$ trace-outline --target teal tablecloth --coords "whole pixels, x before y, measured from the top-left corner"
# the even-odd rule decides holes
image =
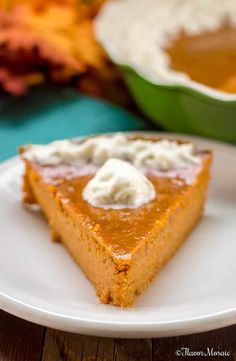
[[[82,135],[94,133],[119,131],[128,130],[138,130],[147,129],[147,126],[134,116],[119,108],[105,102],[81,95],[70,89],[41,88],[33,90],[30,94],[22,98],[1,98],[0,103],[0,161],[16,154],[19,146],[23,144],[32,143],[46,143],[56,139],[60,139],[70,137],[76,137]]]

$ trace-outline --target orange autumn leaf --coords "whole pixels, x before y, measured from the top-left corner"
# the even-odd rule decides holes
[[[112,73],[111,66],[105,54],[95,39],[93,32],[93,18],[104,0],[83,1],[71,0],[57,0],[53,1],[39,0],[12,1],[1,1],[2,11],[0,11],[0,68],[7,77],[0,76],[0,82],[5,90],[19,94],[22,87],[22,93],[32,82],[32,79],[45,79],[45,77],[53,81],[60,82],[65,82],[74,77],[85,76],[89,73],[89,84],[91,81],[91,74],[95,74],[96,79],[108,79],[105,72]],[[8,87],[10,83],[14,82],[14,78],[18,85],[21,80],[23,87],[16,86],[17,91],[13,91],[15,86]],[[98,76],[101,71],[104,75]],[[38,75],[42,73],[41,77]]]
[[[93,24],[91,20],[84,20],[80,25],[80,26],[74,29],[73,37],[74,37],[75,50],[76,58],[81,59],[83,63],[87,64],[89,66],[99,69],[106,65],[107,61],[106,55],[94,38],[93,35]]]
[[[65,8],[60,7],[50,8],[43,12],[35,12],[29,7],[26,6],[16,7],[15,9],[8,14],[4,14],[0,18],[1,22],[0,29],[0,44],[5,44],[10,51],[16,51],[20,49],[31,51],[36,48],[42,58],[50,60],[54,64],[61,64],[72,68],[70,69],[76,71],[85,70],[79,59],[74,56],[73,51],[73,46],[70,31],[71,33],[71,26],[74,22],[74,15],[71,9],[67,7]],[[57,24],[63,24],[62,26]]]

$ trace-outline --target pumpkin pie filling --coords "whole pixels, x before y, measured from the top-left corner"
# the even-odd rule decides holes
[[[98,295],[102,303],[111,303],[118,306],[129,306],[134,303],[136,296],[144,290],[165,263],[172,257],[191,231],[201,216],[205,200],[207,186],[209,179],[209,169],[211,161],[211,153],[207,151],[195,153],[201,160],[200,164],[190,164],[184,168],[163,171],[156,169],[147,169],[145,175],[153,185],[156,191],[156,197],[146,204],[136,208],[112,209],[99,208],[91,206],[83,197],[83,190],[101,166],[87,163],[79,167],[68,164],[46,165],[27,159],[23,152],[22,156],[26,165],[24,180],[24,200],[26,204],[38,203],[49,222],[53,240],[62,242],[88,278],[94,283]]]
[[[230,92],[236,92],[236,27],[226,25],[221,27],[217,31],[207,32],[194,36],[190,36],[186,33],[180,33],[169,45],[166,49],[165,49],[170,58],[170,65],[173,70],[187,74],[192,80],[208,86]]]
[[[169,1],[149,0],[124,0],[120,2],[110,0],[102,9],[95,22],[95,33],[97,38],[105,48],[115,62],[119,64],[126,64],[147,80],[155,84],[180,85],[194,87],[198,84],[192,84],[191,80],[197,83],[222,91],[232,93],[236,93],[236,70],[235,66],[236,54],[236,5],[235,0],[173,0]]]

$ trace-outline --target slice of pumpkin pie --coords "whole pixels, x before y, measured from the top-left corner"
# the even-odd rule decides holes
[[[97,294],[101,302],[127,307],[133,304],[138,294],[142,293],[162,267],[174,254],[200,219],[205,201],[209,176],[209,169],[212,157],[210,151],[198,150],[193,144],[172,140],[140,136],[130,137],[121,133],[86,138],[81,141],[71,140],[57,141],[47,145],[28,145],[21,148],[21,156],[25,163],[25,170],[23,188],[23,200],[25,204],[38,204],[48,220],[53,240],[62,242],[90,281],[95,285]]]

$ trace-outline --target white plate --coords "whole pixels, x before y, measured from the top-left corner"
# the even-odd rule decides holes
[[[17,316],[43,325],[68,331],[100,336],[123,337],[151,337],[170,336],[203,331],[234,324],[236,320],[236,264],[235,260],[236,250],[236,147],[197,138],[198,142],[201,146],[214,150],[215,159],[212,172],[213,176],[204,217],[198,226],[183,246],[131,309],[121,309],[108,305],[100,305],[93,287],[60,244],[50,243],[47,223],[40,214],[28,211],[21,206],[20,181],[23,166],[17,157],[0,165],[0,274],[1,308]]]

